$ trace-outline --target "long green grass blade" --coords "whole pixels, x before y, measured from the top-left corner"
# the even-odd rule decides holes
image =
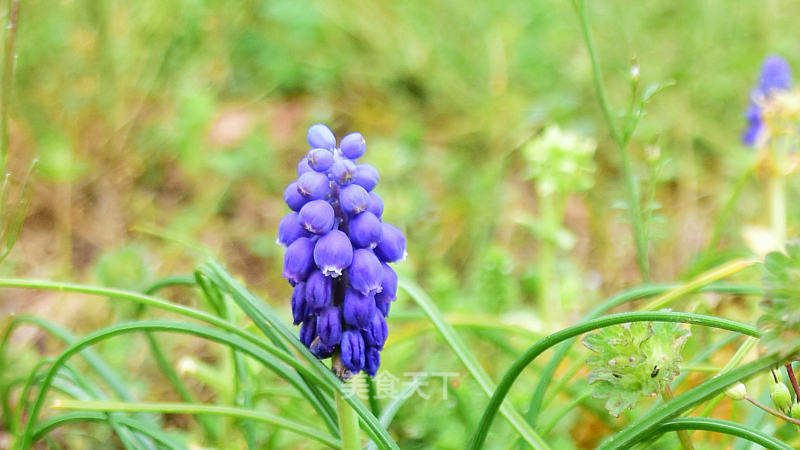
[[[429,318],[442,336],[473,377],[477,380],[486,395],[491,397],[495,387],[489,376],[466,345],[461,337],[450,324],[446,322],[441,312],[426,293],[419,286],[404,280],[399,282],[398,286],[408,293]],[[509,404],[500,402],[499,406],[500,411],[507,420],[517,431],[523,439],[536,449],[545,449],[549,448],[548,444],[527,424],[522,416]]]
[[[217,262],[212,260],[203,265],[200,271],[215,283],[221,291],[226,292],[264,333],[277,339],[281,339],[289,345],[308,362],[325,381],[321,386],[347,396],[344,399],[356,412],[365,431],[381,448],[398,448],[395,442],[365,405],[356,396],[348,395],[343,383],[324,364],[308,351],[292,330],[287,326],[271,308],[248,291]]]
[[[55,416],[46,420],[34,431],[32,441],[35,442],[45,437],[49,432],[58,427],[72,423],[89,422],[106,422],[108,414],[101,412],[77,411]],[[175,440],[159,429],[137,420],[129,417],[119,416],[118,422],[123,425],[140,433],[144,434],[170,449],[177,450],[189,450],[185,445]]]
[[[792,447],[774,437],[755,428],[735,422],[710,418],[690,417],[670,420],[662,423],[652,432],[652,436],[656,436],[663,433],[681,430],[699,430],[708,431],[736,436],[771,450],[791,450]],[[644,437],[646,440],[649,436]]]
[[[288,420],[276,415],[263,411],[216,405],[181,403],[135,403],[84,401],[60,401],[53,406],[58,409],[71,409],[87,411],[147,412],[167,414],[209,414],[220,415],[263,422],[314,440],[336,449],[340,444],[339,440],[311,425]]]

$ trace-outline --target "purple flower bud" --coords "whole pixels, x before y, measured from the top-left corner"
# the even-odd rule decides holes
[[[302,237],[295,240],[287,249],[284,255],[283,277],[289,280],[292,285],[305,281],[308,276],[314,268],[314,260],[315,244],[308,238]]]
[[[312,343],[316,336],[316,316],[310,316],[305,319],[301,325],[300,330],[299,336],[301,341],[306,347],[310,347],[311,343]]]
[[[339,195],[339,202],[341,207],[344,212],[350,215],[354,215],[366,210],[369,205],[370,201],[369,193],[362,187],[355,184],[351,184],[341,188]]]
[[[365,153],[366,147],[366,143],[364,137],[359,132],[354,132],[342,137],[339,148],[344,156],[349,159],[354,160],[360,157]]]
[[[288,185],[284,192],[283,197],[287,205],[294,211],[299,211],[302,206],[309,200],[301,194],[298,189],[296,180]]]
[[[384,316],[376,309],[368,327],[363,330],[363,337],[367,346],[382,349],[388,336],[388,328]]]
[[[372,295],[365,295],[352,288],[348,288],[345,293],[342,307],[345,323],[356,328],[363,329],[368,328],[375,311],[375,303]]]
[[[384,222],[382,225],[382,238],[375,249],[376,255],[384,262],[394,262],[406,258],[406,244],[405,237],[401,231],[396,227],[388,223]]]
[[[376,302],[379,296],[381,300],[385,300],[390,302],[396,300],[396,295],[398,279],[396,272],[387,264],[383,262],[382,267],[383,271],[382,273],[381,292],[376,295]]]
[[[380,178],[377,169],[373,166],[369,164],[358,164],[354,181],[354,183],[360,185],[367,191],[371,191],[377,184]]]
[[[379,195],[374,192],[370,192],[370,203],[368,209],[369,212],[373,213],[376,217],[381,218],[384,210],[384,203],[382,199]]]
[[[380,363],[380,353],[378,349],[373,347],[367,347],[365,351],[365,363],[363,369],[370,377],[374,377],[379,369]]]
[[[365,295],[371,296],[380,291],[383,272],[381,263],[373,252],[367,249],[359,249],[354,251],[351,265],[348,271],[348,276],[351,287]]]
[[[300,225],[309,232],[316,234],[325,234],[333,228],[334,222],[334,211],[332,206],[325,200],[313,200],[304,205],[299,212],[297,219]]]
[[[358,372],[364,367],[365,359],[365,347],[363,339],[360,332],[356,330],[348,330],[343,332],[340,347],[340,355],[342,363],[346,368],[354,374]]]
[[[324,359],[332,356],[337,346],[329,346],[323,343],[320,338],[316,338],[310,345],[309,350],[319,359]]]
[[[307,157],[304,157],[298,162],[297,167],[297,171],[298,177],[305,173],[313,171],[313,168],[310,166],[309,161]]]
[[[334,306],[329,306],[322,310],[317,318],[316,331],[322,343],[328,346],[336,346],[341,340],[342,326],[340,318],[339,308]]]
[[[325,172],[334,164],[334,156],[332,151],[322,148],[311,149],[307,157],[309,166],[314,170],[318,172]]]
[[[307,237],[308,233],[303,229],[298,220],[298,215],[296,212],[292,212],[284,217],[279,224],[277,242],[284,246],[288,246],[298,238],[301,237]]]
[[[350,266],[353,259],[353,250],[351,242],[345,233],[339,230],[333,229],[318,240],[313,251],[313,260],[325,276],[337,277],[341,274],[343,270]]]
[[[336,144],[336,140],[332,131],[324,124],[315,124],[310,127],[307,133],[307,140],[312,148],[321,148],[333,150]]]
[[[377,310],[381,312],[384,317],[388,317],[391,305],[391,301],[385,298],[380,298],[376,295],[375,301]]]
[[[368,211],[364,211],[354,216],[350,221],[348,226],[348,230],[350,238],[355,247],[364,248],[374,248],[381,239],[382,231],[381,222],[375,215]]]
[[[328,195],[330,188],[330,184],[326,175],[315,171],[303,173],[297,180],[297,189],[300,194],[311,200],[323,199]]]
[[[332,279],[324,275],[318,270],[314,270],[308,277],[306,281],[306,300],[309,310],[314,313],[317,313],[332,303]]]
[[[352,161],[342,158],[338,158],[330,168],[330,172],[334,179],[339,185],[344,186],[349,184],[354,180],[356,172],[356,166]]]
[[[293,289],[291,300],[291,304],[293,320],[293,324],[296,325],[300,324],[308,315],[308,309],[306,301],[306,282],[300,282]]]

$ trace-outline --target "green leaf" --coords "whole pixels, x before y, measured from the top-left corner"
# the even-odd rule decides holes
[[[765,288],[765,297],[761,304],[763,312],[757,323],[764,334],[761,343],[769,352],[778,352],[782,357],[797,356],[800,348],[800,309],[798,305],[800,301],[800,242],[793,242],[786,245],[786,253],[774,252],[767,255],[763,267],[764,271],[762,280]]]
[[[594,385],[594,397],[608,400],[605,405],[610,414],[617,417],[626,409],[632,409],[641,397],[657,395],[662,389],[680,373],[681,352],[691,332],[679,323],[635,322],[603,328],[588,335],[583,340],[583,344],[594,353],[586,360],[590,368],[589,383]]]

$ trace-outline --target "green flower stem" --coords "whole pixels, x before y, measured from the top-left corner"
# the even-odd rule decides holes
[[[96,401],[57,400],[51,405],[55,409],[66,409],[86,411],[93,411],[146,412],[169,414],[212,414],[264,422],[293,432],[334,448],[338,448],[341,444],[337,439],[316,427],[287,420],[281,417],[262,411],[223,406],[215,405],[183,403],[149,403],[145,402],[139,403]]]
[[[710,316],[688,313],[660,311],[658,312],[634,312],[615,314],[583,322],[561,330],[541,340],[532,346],[512,364],[510,368],[506,371],[494,392],[485,410],[480,423],[471,442],[471,449],[478,449],[482,447],[488,433],[489,428],[497,413],[498,409],[504,400],[514,382],[522,372],[535,358],[548,349],[566,340],[596,329],[622,323],[646,321],[655,322],[676,322],[694,324],[733,331],[755,337],[759,337],[761,333],[753,327],[742,323]]]
[[[752,337],[748,337],[737,350],[735,353],[725,365],[718,373],[717,375],[722,375],[732,370],[741,364],[744,358],[752,349],[757,343],[759,339]],[[717,397],[708,403],[702,412],[700,416],[709,416],[718,404],[724,397],[723,395],[718,395]]]
[[[774,237],[782,248],[787,239],[787,229],[785,179],[784,175],[775,170],[770,172],[770,177],[768,181],[768,190],[770,214],[771,227]]]
[[[677,435],[681,444],[681,447],[685,450],[694,450],[694,446],[690,436],[686,430],[676,430]],[[661,394],[664,401],[669,401],[674,399],[674,395],[669,385],[670,384],[666,384]]]
[[[338,421],[341,438],[341,446],[342,450],[359,450],[361,447],[361,440],[359,434],[359,430],[358,415],[343,398],[341,394],[337,392],[335,397],[337,406]]]
[[[563,307],[559,293],[559,286],[557,274],[555,267],[556,257],[556,235],[560,226],[558,218],[555,193],[539,193],[539,217],[543,224],[544,233],[540,236],[538,257],[539,261],[540,288],[539,308],[541,317],[545,322],[562,316]]]
[[[617,148],[622,165],[629,212],[634,235],[634,240],[637,253],[637,262],[644,282],[649,282],[650,276],[647,242],[639,198],[627,148],[627,140],[619,132],[607,98],[589,24],[588,11],[584,0],[574,0],[573,4],[577,12],[582,32],[590,58],[593,71],[593,82],[603,114]]]
[[[14,49],[16,41],[18,25],[19,0],[9,0],[8,23],[7,27],[8,33],[5,40],[4,50],[2,80],[2,92],[0,92],[0,176],[4,176],[9,148],[9,141],[8,120],[13,82],[15,56]]]

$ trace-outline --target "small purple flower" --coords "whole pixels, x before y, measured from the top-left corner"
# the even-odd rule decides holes
[[[345,323],[352,327],[363,329],[368,327],[376,309],[374,299],[372,295],[366,295],[352,288],[348,288],[345,293],[342,308]]]
[[[333,228],[335,216],[333,208],[326,200],[313,200],[304,205],[299,212],[297,220],[304,230],[316,234],[325,234]]]
[[[302,174],[297,181],[297,189],[302,195],[310,200],[324,199],[328,194],[330,190],[329,180],[325,174],[313,171]]]
[[[384,262],[395,262],[404,259],[406,255],[406,246],[405,237],[399,229],[393,225],[383,222],[382,225],[382,238],[375,249],[376,255]]]
[[[372,251],[367,249],[358,249],[354,251],[352,262],[348,271],[348,276],[350,284],[353,288],[365,295],[373,295],[380,291],[383,271],[380,261]]]
[[[328,346],[334,346],[340,343],[342,331],[342,324],[340,318],[340,311],[338,307],[334,306],[330,306],[323,309],[318,315],[316,325],[316,332],[322,342],[323,343]]]
[[[291,304],[293,320],[293,324],[296,325],[300,324],[308,315],[308,309],[306,301],[306,297],[305,282],[301,282],[296,284],[293,290],[291,300]]]
[[[291,182],[287,187],[284,192],[283,197],[286,203],[292,211],[299,211],[304,204],[309,200],[298,191],[297,182]]]
[[[313,251],[313,260],[325,276],[336,277],[340,276],[342,271],[350,266],[353,259],[353,250],[351,242],[345,233],[339,230],[331,230],[317,241]]]
[[[340,158],[334,162],[330,169],[330,173],[332,176],[333,180],[341,186],[349,185],[354,180],[356,173],[356,166],[351,160]]]
[[[336,345],[330,346],[323,343],[319,337],[310,344],[309,350],[319,359],[324,359],[328,358],[333,355],[336,349]]]
[[[305,291],[307,305],[311,312],[317,313],[332,303],[332,278],[325,276],[320,270],[314,270],[307,278]]]
[[[325,124],[315,124],[310,127],[307,134],[307,141],[312,148],[322,148],[330,150],[333,150],[336,144],[336,139],[332,131]]]
[[[292,244],[288,246],[284,256],[283,276],[287,279],[294,285],[306,280],[306,279],[314,267],[314,259],[315,245],[309,238],[302,237],[295,240]]]
[[[363,339],[360,332],[356,330],[348,330],[343,332],[340,347],[340,355],[342,363],[346,368],[354,374],[358,372],[364,367],[365,359],[365,347]]]
[[[375,309],[371,320],[369,326],[364,329],[362,333],[366,344],[370,347],[374,347],[382,350],[385,342],[388,336],[388,328],[384,316]]]
[[[349,215],[354,215],[366,210],[370,202],[370,196],[364,188],[356,184],[351,184],[341,188],[339,195],[339,203],[343,211]]]
[[[364,137],[359,132],[353,132],[343,137],[340,143],[340,150],[345,157],[349,159],[354,160],[360,157],[365,153],[366,147],[366,143]]]
[[[351,218],[348,227],[350,238],[355,247],[362,248],[374,248],[381,239],[382,231],[381,222],[375,215],[368,211],[364,211]]]
[[[391,305],[391,300],[384,298],[380,298],[376,295],[375,301],[377,310],[381,312],[384,317],[388,317]]]
[[[370,377],[374,377],[378,370],[380,365],[380,353],[378,349],[373,347],[367,347],[365,350],[365,363],[363,369]]]
[[[325,172],[334,164],[334,156],[332,151],[322,148],[317,148],[311,150],[306,158],[310,167],[317,172]]]
[[[374,192],[370,192],[370,205],[369,203],[368,211],[375,215],[376,217],[381,218],[384,210],[384,203],[382,199],[379,195]]]
[[[309,161],[307,157],[305,157],[299,161],[297,165],[297,173],[298,177],[304,174],[305,173],[313,171],[313,168],[310,166]]]
[[[300,330],[300,340],[306,347],[310,347],[316,336],[316,317],[310,316],[305,319],[301,325]]]
[[[298,238],[301,237],[306,237],[309,235],[300,224],[298,220],[298,215],[296,212],[292,212],[284,217],[279,224],[278,231],[278,237],[277,242],[284,246],[288,246]]]
[[[361,186],[367,191],[372,191],[378,183],[380,178],[377,169],[373,166],[369,164],[358,164],[354,181],[354,183]]]
[[[396,272],[387,264],[383,262],[382,267],[382,274],[381,291],[376,296],[376,302],[380,297],[380,300],[385,300],[390,302],[396,300],[396,295],[398,279]]]

